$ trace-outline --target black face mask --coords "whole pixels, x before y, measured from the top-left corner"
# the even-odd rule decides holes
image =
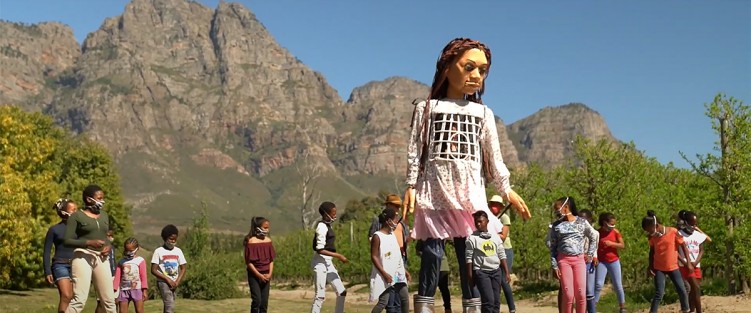
[[[687,224],[684,224],[683,228],[682,226],[682,231],[687,234],[690,235],[692,235],[695,230],[695,228],[694,227]]]

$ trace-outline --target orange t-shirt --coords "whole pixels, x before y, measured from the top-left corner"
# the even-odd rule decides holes
[[[672,227],[665,227],[665,235],[658,237],[650,237],[649,242],[650,247],[654,247],[653,269],[660,271],[667,272],[679,269],[678,262],[678,248],[685,243],[682,236],[678,234],[677,229]]]

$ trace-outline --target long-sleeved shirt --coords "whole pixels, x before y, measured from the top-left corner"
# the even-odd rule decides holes
[[[467,262],[473,264],[473,269],[486,271],[498,269],[500,266],[502,260],[506,259],[505,248],[504,250],[502,239],[495,233],[487,233],[488,238],[482,238],[480,235],[481,233],[477,231],[466,239],[466,248],[465,255]]]
[[[105,211],[101,211],[99,216],[97,219],[89,217],[84,211],[80,210],[72,214],[68,219],[64,237],[64,244],[69,247],[76,248],[88,248],[86,244],[87,240],[100,240],[104,241],[106,246],[110,244],[106,234],[109,229],[109,216]],[[101,251],[101,249],[97,249],[96,250]]]
[[[147,268],[145,259],[139,256],[131,259],[123,259],[119,262],[117,264],[116,270],[113,279],[113,285],[115,289],[124,290],[131,290],[148,289]]]
[[[50,227],[46,235],[43,257],[44,273],[46,275],[51,275],[51,267],[52,263],[63,262],[69,262],[73,257],[74,249],[67,247],[63,244],[64,240],[64,235],[66,228],[66,224],[61,222]],[[54,256],[51,256],[53,245],[54,247]]]
[[[559,254],[563,254],[575,256],[585,254],[589,256],[596,256],[597,244],[590,244],[585,250],[585,243],[587,239],[593,243],[599,242],[599,233],[584,219],[577,217],[574,221],[565,220],[554,223],[549,231],[551,263],[553,270],[558,268],[557,258]]]
[[[436,100],[424,101],[416,105],[413,116],[411,133],[408,148],[408,167],[406,183],[414,186],[416,198],[413,232],[413,238],[424,240],[429,238],[440,239],[467,237],[475,230],[472,214],[481,210],[489,213],[489,232],[500,232],[503,227],[498,219],[488,210],[485,189],[486,182],[483,175],[489,177],[499,194],[504,195],[511,190],[509,178],[510,173],[503,161],[493,112],[486,105],[464,100]]]

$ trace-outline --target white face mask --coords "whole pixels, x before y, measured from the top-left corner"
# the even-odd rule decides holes
[[[606,223],[606,225],[610,230],[611,228],[611,230],[615,228],[616,226],[617,225],[613,224]]]
[[[257,227],[256,230],[256,235],[259,236],[266,236],[270,233],[269,232],[259,227]]]
[[[323,221],[324,223],[329,224],[333,223],[338,218],[332,217],[327,213],[325,213],[326,215],[329,219],[329,221]]]
[[[563,208],[568,202],[569,198],[567,197],[565,201],[562,204],[556,211],[555,214],[558,220],[560,220],[571,214],[572,213],[562,213],[561,211]]]

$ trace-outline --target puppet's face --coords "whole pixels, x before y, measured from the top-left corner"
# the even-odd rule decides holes
[[[479,91],[483,85],[483,82],[487,74],[489,66],[487,58],[482,50],[474,48],[464,52],[461,56],[458,57],[455,63],[449,65],[446,72],[446,76],[448,81],[447,97],[451,98],[464,98],[465,95],[474,93]]]

